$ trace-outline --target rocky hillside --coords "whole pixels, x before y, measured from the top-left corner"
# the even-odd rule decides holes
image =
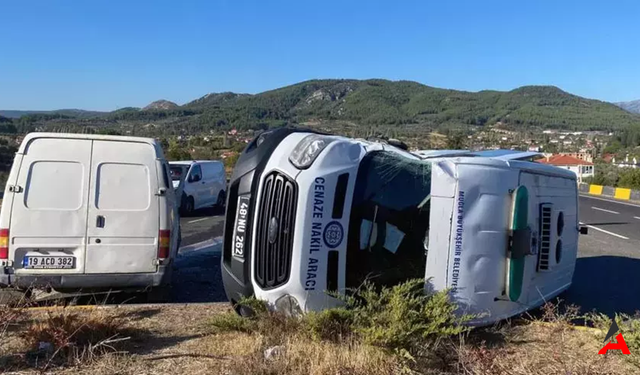
[[[143,110],[170,110],[180,107],[175,103],[170,101],[164,100],[157,100],[144,107]]]
[[[640,114],[640,100],[636,100],[634,101],[633,101],[614,103],[618,106],[632,113]]]

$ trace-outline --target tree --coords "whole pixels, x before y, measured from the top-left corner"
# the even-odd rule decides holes
[[[620,173],[620,177],[618,182],[618,186],[620,187],[634,189],[640,189],[640,169],[633,169],[629,168],[629,169],[625,168],[625,170]]]
[[[167,152],[167,159],[171,161],[182,160],[190,160],[192,159],[191,155],[187,149],[181,145],[175,140],[169,140],[169,146]]]

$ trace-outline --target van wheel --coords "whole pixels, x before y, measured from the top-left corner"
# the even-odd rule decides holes
[[[182,215],[184,216],[188,216],[192,214],[194,210],[194,201],[193,197],[188,197],[184,194],[183,194],[181,202],[182,211]]]
[[[226,192],[224,191],[220,191],[218,195],[216,206],[218,208],[224,209],[225,208],[226,200]]]

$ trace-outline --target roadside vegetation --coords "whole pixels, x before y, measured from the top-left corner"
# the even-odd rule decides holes
[[[612,321],[609,317],[593,314],[580,314],[576,307],[551,302],[533,314],[489,327],[471,329],[463,324],[471,317],[454,314],[456,306],[450,303],[445,293],[424,295],[422,279],[378,291],[368,284],[345,299],[342,307],[301,316],[270,311],[263,302],[253,299],[239,302],[253,312],[249,317],[240,317],[227,304],[99,307],[91,308],[72,307],[28,308],[0,306],[0,373],[106,374],[332,374],[419,374],[512,375],[585,374],[589,375],[635,373],[640,372],[640,317],[615,316],[631,355],[623,355],[618,351],[597,355]]]
[[[629,168],[625,167],[619,167],[616,165],[601,163],[597,163],[595,166],[595,173],[594,177],[584,179],[584,182],[587,183],[606,186],[636,189],[640,190],[640,169]]]

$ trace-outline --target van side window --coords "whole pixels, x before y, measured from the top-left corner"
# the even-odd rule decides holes
[[[164,187],[169,187],[173,185],[168,181],[170,181],[168,168],[166,163],[163,163],[163,173]]]
[[[201,168],[199,165],[194,165],[191,169],[188,179],[189,182],[194,182],[199,181],[202,179],[202,175]]]

